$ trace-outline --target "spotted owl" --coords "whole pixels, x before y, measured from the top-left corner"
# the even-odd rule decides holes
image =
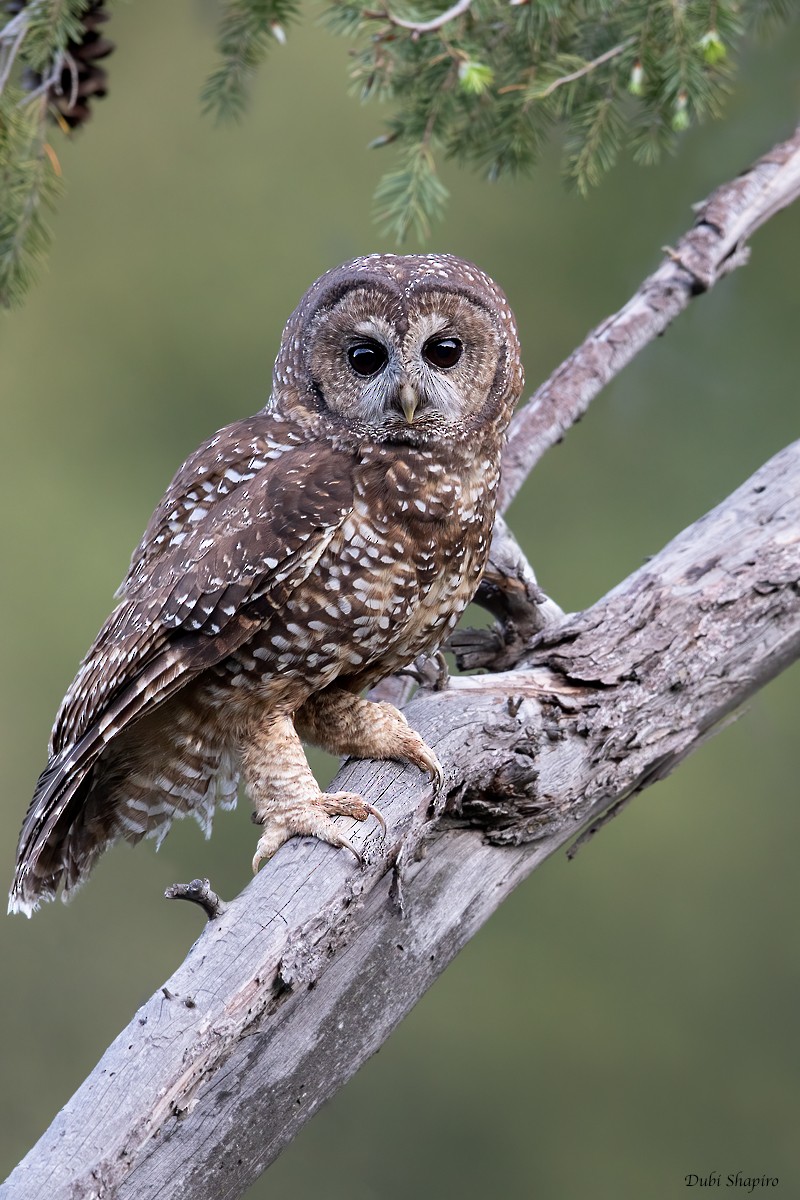
[[[500,288],[478,268],[452,255],[372,255],[347,262],[314,282],[286,325],[274,371],[272,396],[264,409],[217,432],[183,463],[151,518],[118,594],[119,603],[98,634],[60,708],[51,737],[48,760],[23,824],[9,909],[29,914],[61,889],[64,900],[84,880],[100,853],[116,840],[163,839],[174,818],[192,814],[208,834],[214,809],[233,807],[242,780],[260,830],[253,871],[293,835],[309,835],[356,852],[333,817],[342,814],[361,820],[381,815],[357,794],[321,792],[308,766],[300,741],[312,742],[334,754],[405,761],[426,771],[437,786],[443,777],[436,757],[395,707],[363,698],[364,690],[443,643],[476,590],[487,558],[495,510],[502,442],[523,381],[514,317]]]

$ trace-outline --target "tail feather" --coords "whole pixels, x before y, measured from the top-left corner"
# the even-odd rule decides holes
[[[228,741],[204,726],[205,737],[195,735],[200,713],[180,700],[167,703],[109,738],[96,729],[75,746],[54,756],[40,777],[20,835],[16,870],[10,893],[8,911],[32,915],[43,901],[54,899],[59,891],[66,902],[86,879],[100,855],[120,839],[135,844],[144,838],[154,838],[158,848],[175,819],[193,815],[208,838],[215,807],[230,808],[236,804],[239,773],[237,757]]]
[[[112,748],[118,743],[122,760],[130,746],[130,728],[156,718],[150,734],[163,730],[164,706],[202,672],[224,657],[221,639],[195,633],[176,640],[144,666],[119,695],[96,715],[93,725],[76,741],[58,749],[40,777],[21,830],[14,878],[9,897],[9,911],[31,915],[43,900],[53,899],[62,883],[65,897],[83,881],[100,853],[121,836],[133,842],[146,835],[161,839],[175,816],[194,814],[207,829],[215,801],[228,808],[235,802],[237,773],[234,766],[220,750],[216,769],[212,769],[213,749],[198,792],[188,804],[179,796],[167,799],[163,819],[149,822],[140,830],[125,827],[124,808],[115,814],[105,777],[101,783],[103,795],[98,798],[93,777],[99,758],[104,778],[109,760],[120,762]],[[245,641],[261,618],[241,612],[227,629],[227,651],[232,651]],[[158,775],[152,779],[151,794],[162,791]],[[158,753],[155,742],[150,748],[153,759]]]
[[[41,774],[21,830],[14,876],[9,895],[8,913],[24,913],[29,918],[42,902],[54,898],[61,883],[73,887],[80,881],[76,874],[77,864],[65,863],[62,853],[63,831],[67,829],[82,806],[91,786],[91,773],[100,747],[76,770],[74,764],[76,747],[71,747],[54,757]]]

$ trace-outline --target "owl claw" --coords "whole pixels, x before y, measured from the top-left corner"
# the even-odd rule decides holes
[[[405,727],[402,732],[399,744],[395,743],[394,752],[389,752],[385,757],[394,757],[410,763],[426,773],[432,781],[434,799],[438,796],[444,784],[445,778],[444,771],[436,755],[417,732],[408,726],[404,719],[398,712],[397,716],[401,718]]]
[[[419,745],[415,747],[415,755],[408,760],[428,774],[432,782],[434,799],[438,796],[444,784],[445,778],[444,771],[437,757],[429,747],[419,738]]]
[[[379,809],[364,801],[364,806],[367,810],[369,814],[373,816],[377,821],[381,831],[381,835],[385,838],[387,831],[387,827],[385,819]]]
[[[335,816],[344,815],[363,822],[370,814],[376,819],[384,836],[386,832],[386,822],[381,812],[356,793],[322,793],[317,797],[310,799],[288,819],[269,814],[254,814],[254,821],[265,825],[252,862],[253,874],[257,873],[261,864],[269,860],[283,844],[293,836],[311,836],[339,848],[349,850],[363,868],[364,862],[362,854],[340,831],[331,818]]]

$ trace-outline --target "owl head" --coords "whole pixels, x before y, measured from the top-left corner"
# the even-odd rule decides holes
[[[475,265],[451,255],[372,255],[352,260],[326,273],[312,285],[287,323],[274,374],[274,404],[301,406],[357,438],[422,445],[433,440],[463,438],[492,426],[494,434],[503,433],[524,384],[514,317],[500,288]]]

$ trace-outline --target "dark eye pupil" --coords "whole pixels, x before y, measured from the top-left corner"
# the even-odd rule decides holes
[[[348,351],[348,360],[353,369],[360,375],[369,376],[378,372],[387,363],[387,353],[383,346],[375,342],[365,342],[352,346]]]
[[[453,366],[460,360],[464,347],[459,339],[447,337],[430,339],[423,348],[423,357],[432,365],[438,368],[445,369]]]

